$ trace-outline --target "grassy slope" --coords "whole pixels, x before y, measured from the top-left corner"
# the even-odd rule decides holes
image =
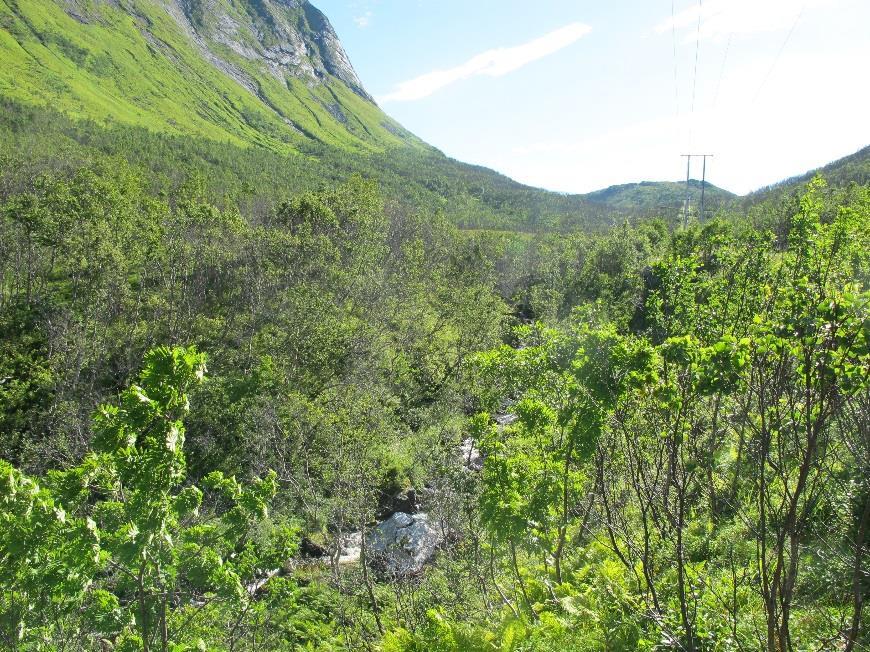
[[[259,98],[210,64],[168,13],[152,0],[129,0],[123,10],[107,4],[92,5],[87,25],[73,18],[51,0],[0,0],[0,95],[63,110],[72,117],[94,119],[103,123],[117,122],[180,135],[193,135],[245,146],[253,144],[282,152],[294,151],[306,138],[299,130],[332,147],[362,151],[382,150],[414,141],[397,136],[382,125],[390,120],[376,107],[347,89],[339,80],[330,79],[323,85],[310,88],[302,82],[285,84],[235,54],[231,62],[243,68],[259,86]],[[348,119],[347,128],[326,109],[327,104],[339,104]],[[291,128],[281,117],[291,120],[299,129]]]

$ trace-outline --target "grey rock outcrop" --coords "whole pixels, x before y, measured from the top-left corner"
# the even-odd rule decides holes
[[[281,82],[298,79],[312,86],[323,83],[329,75],[338,79],[360,97],[373,102],[356,73],[333,27],[325,15],[306,0],[258,0],[254,2],[237,4],[223,0],[162,0],[166,10],[197,45],[205,57],[217,68],[257,94],[258,90],[243,66],[231,60],[235,56],[267,72]]]
[[[394,575],[408,575],[420,571],[426,563],[432,559],[445,538],[441,528],[435,523],[431,522],[427,514],[423,513],[412,515],[401,512],[397,512],[373,529],[368,538],[368,543],[373,559],[382,564],[386,573]]]

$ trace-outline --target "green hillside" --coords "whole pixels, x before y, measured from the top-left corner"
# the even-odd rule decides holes
[[[530,188],[490,170],[452,160],[420,141],[380,110],[362,86],[326,17],[306,1],[219,2],[128,0],[118,3],[89,0],[0,1],[0,97],[6,102],[3,119],[8,149],[16,150],[23,141],[39,140],[48,160],[59,143],[86,152],[117,155],[175,176],[192,161],[209,169],[207,176],[218,196],[243,186],[266,201],[358,173],[377,179],[388,196],[409,205],[447,213],[457,224],[470,228],[533,230],[581,225],[588,229],[609,225],[611,210],[582,198]]]
[[[422,148],[422,143],[385,115],[363,91],[348,63],[343,69],[334,60],[347,61],[325,17],[307,3],[258,2],[251,5],[224,0],[210,4],[129,0],[119,3],[79,0],[69,2],[1,0],[0,5],[0,96],[60,109],[72,117],[93,119],[103,124],[121,123],[173,134],[204,137],[243,146],[260,145],[281,152],[295,151],[306,141],[365,151],[408,145]],[[292,56],[283,40],[295,40]]]
[[[91,120],[77,120],[55,110],[0,98],[0,159],[5,158],[5,165],[0,165],[0,183],[27,184],[29,178],[43,169],[65,168],[108,156],[134,164],[154,181],[154,192],[166,192],[165,183],[177,188],[193,175],[202,181],[207,196],[214,201],[235,203],[246,216],[255,219],[273,204],[297,192],[316,189],[358,175],[377,181],[382,191],[399,210],[423,211],[429,214],[442,214],[462,228],[526,231],[564,230],[569,229],[600,230],[623,218],[608,207],[588,202],[582,196],[554,193],[525,186],[491,170],[458,162],[433,149],[405,147],[380,151],[360,151],[348,156],[348,150],[311,140],[299,144],[300,156],[259,146],[246,146],[199,137],[178,135],[117,123],[107,126]],[[20,178],[15,182],[2,180],[9,177]]]
[[[843,188],[851,184],[864,185],[870,182],[870,145],[848,156],[797,176],[780,181],[752,192],[744,196],[740,196],[707,182],[705,190],[705,211],[707,219],[722,209],[746,210],[757,204],[778,200],[784,196],[792,196],[804,193],[809,182],[817,175],[824,176],[830,188]],[[696,212],[700,204],[701,192],[701,180],[690,179],[688,191],[685,182],[664,182],[648,181],[615,185],[580,196],[592,204],[610,209],[617,214],[627,214],[635,216],[656,216],[668,218],[681,214],[688,194],[691,212]]]

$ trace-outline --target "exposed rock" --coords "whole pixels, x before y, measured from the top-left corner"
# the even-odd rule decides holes
[[[409,575],[420,571],[426,563],[432,559],[445,537],[440,527],[430,521],[428,515],[424,513],[414,515],[398,512],[380,524],[369,534],[368,543],[373,561],[380,563],[387,574],[396,575]]]
[[[282,117],[284,123],[288,126],[295,132],[301,135],[304,133],[295,123],[286,117]]]
[[[407,138],[412,137],[412,134],[402,127],[397,123],[392,122],[388,121],[382,121],[381,124],[382,127],[394,135],[398,136],[402,138]]]
[[[191,0],[163,0],[163,6],[167,12],[196,46],[204,58],[216,68],[245,88],[253,95],[258,96],[259,91],[256,84],[249,74],[244,71],[238,66],[229,62],[212,51],[203,35],[199,33],[192,18],[195,3]],[[224,15],[217,18],[218,25],[224,25],[224,29],[230,29],[235,21]],[[212,6],[207,8],[212,11]]]
[[[306,0],[259,0],[255,3],[239,5],[221,0],[163,0],[164,7],[180,26],[198,45],[207,59],[217,68],[256,94],[256,90],[248,74],[224,54],[227,49],[235,56],[256,64],[280,81],[293,77],[311,85],[321,84],[329,74],[340,80],[358,95],[369,101],[374,102],[362,85],[336,33],[326,16]]]
[[[336,33],[326,16],[306,0],[301,0],[300,4],[305,13],[308,24],[314,30],[315,40],[320,46],[319,51],[323,67],[331,74],[341,80],[356,93],[366,99],[373,102],[373,98],[367,93],[357,75]]]
[[[254,581],[246,585],[246,589],[249,595],[253,596],[259,593],[263,588],[272,578],[281,574],[283,569],[274,569],[264,573]]]
[[[346,125],[348,123],[348,119],[346,115],[342,112],[340,105],[336,103],[330,103],[328,104],[323,104],[324,108],[339,122]]]
[[[338,564],[349,564],[358,563],[361,557],[362,541],[362,532],[355,532],[349,534],[342,538]]]
[[[403,512],[396,512],[369,531],[366,540],[369,558],[373,566],[390,575],[407,575],[419,572],[434,556],[437,550],[445,540],[445,535],[441,528],[431,522],[427,514],[421,513],[413,515]],[[341,538],[338,564],[343,565],[359,563],[362,551],[362,532],[353,532]],[[326,561],[328,556],[324,555],[320,558]]]

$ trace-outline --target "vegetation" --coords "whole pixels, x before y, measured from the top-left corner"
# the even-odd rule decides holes
[[[832,185],[845,186],[853,183],[859,185],[867,185],[870,181],[870,145],[850,155],[802,175],[781,181],[766,188],[760,189],[742,198],[741,204],[745,206],[751,206],[770,199],[779,195],[803,191],[808,183],[816,176],[821,175]]]
[[[278,79],[265,66],[238,54],[226,44],[196,42],[167,9],[153,2],[98,3],[73,0],[66,4],[43,0],[27,2],[4,0],[0,5],[0,50],[4,63],[0,76],[0,92],[3,96],[36,105],[60,106],[71,116],[96,120],[103,124],[120,123],[177,135],[193,135],[245,147],[256,144],[288,155],[310,140],[343,149],[358,151],[377,150],[398,146],[420,148],[424,146],[380,111],[371,101],[358,95],[334,77],[310,88],[304,79]],[[218,16],[218,8],[238,23],[249,48],[254,45],[253,31],[268,30],[263,18],[256,22],[243,7],[227,2],[203,11],[199,3],[178,3],[191,13],[194,25],[204,27],[196,16]],[[300,20],[303,10],[287,8],[286,20]],[[344,120],[338,119],[332,105],[340,106]]]
[[[441,215],[385,200],[375,185],[360,178],[263,204],[214,196],[205,165],[167,183],[164,174],[74,145],[41,159],[11,150],[3,167],[0,404],[3,461],[0,634],[6,649],[379,649],[390,650],[801,649],[827,646],[853,650],[867,644],[868,414],[868,188],[814,185],[799,203],[771,202],[742,215],[677,228],[655,219],[602,232],[460,231]],[[332,563],[347,533],[367,529],[410,486],[428,495],[426,508],[450,537],[421,576],[382,574],[374,557],[352,566]],[[462,468],[459,443],[470,437],[485,457],[480,473]],[[299,541],[327,556],[301,564]]]
[[[238,25],[239,47],[262,48],[253,33],[266,40],[276,38],[270,12],[280,12],[281,20],[298,26],[312,57],[323,44],[313,7],[266,2],[248,10],[238,3],[221,2],[204,13],[199,2],[178,2],[176,8],[198,28],[206,46],[199,45],[165,7],[145,0],[119,4],[71,0],[67,4],[46,0],[24,3],[6,0],[0,3],[0,53],[5,64],[0,71],[0,94],[3,109],[0,124],[13,132],[3,139],[41,137],[47,150],[55,152],[59,141],[72,145],[78,156],[88,156],[95,150],[139,159],[153,170],[177,177],[179,167],[206,171],[219,196],[229,191],[235,196],[268,194],[266,206],[295,192],[358,173],[378,178],[390,196],[446,211],[457,224],[473,228],[547,229],[565,223],[591,225],[609,224],[609,209],[574,197],[528,188],[492,171],[454,161],[417,139],[386,115],[368,97],[329,73],[317,82],[285,72],[283,82],[277,78],[261,52],[259,59],[242,56],[212,33],[219,14]]]
[[[538,231],[575,229],[602,230],[618,220],[609,208],[593,204],[578,196],[567,196],[529,188],[487,169],[458,163],[438,153],[403,149],[349,156],[345,150],[312,142],[300,146],[305,156],[286,156],[263,147],[240,147],[203,138],[174,136],[119,124],[107,129],[96,123],[73,120],[54,110],[39,108],[0,98],[0,152],[4,152],[6,184],[21,187],[47,169],[52,170],[95,161],[121,158],[143,169],[149,193],[160,196],[176,191],[190,176],[200,176],[205,196],[218,205],[234,204],[243,214],[264,219],[273,205],[299,192],[317,189],[325,184],[338,184],[355,174],[376,179],[385,197],[400,210],[444,214],[453,224],[470,229]]]
[[[504,652],[622,650],[743,651],[861,650],[870,645],[870,200],[860,153],[814,179],[683,221],[654,202],[672,187],[622,187],[598,201],[529,189],[485,169],[460,164],[384,128],[364,137],[356,128],[381,118],[360,110],[356,127],[316,128],[318,138],[290,134],[250,96],[226,89],[170,23],[149,25],[178,56],[178,70],[151,52],[141,30],[152,4],[15,3],[0,4],[0,48],[13,73],[0,72],[0,642],[2,651],[339,650]],[[437,551],[418,566],[397,568],[376,542],[388,517],[424,510]],[[184,8],[203,29],[213,17],[202,2]],[[347,106],[376,107],[344,84]],[[127,64],[114,39],[138,45]],[[140,80],[122,66],[147,59]],[[173,90],[158,102],[151,94],[159,81]],[[128,82],[109,95],[100,78]],[[212,114],[178,108],[202,100]],[[316,27],[305,13],[294,15],[307,31]],[[59,100],[65,112],[32,104]]]

